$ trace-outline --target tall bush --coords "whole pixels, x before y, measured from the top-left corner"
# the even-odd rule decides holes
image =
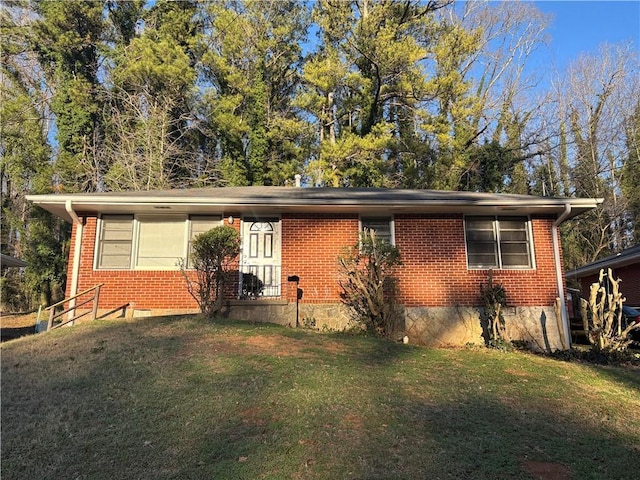
[[[343,303],[349,307],[355,321],[364,325],[368,330],[380,336],[389,336],[393,331],[396,288],[396,280],[393,276],[394,268],[402,264],[398,249],[382,239],[377,237],[372,229],[363,233],[359,243],[349,248],[338,258],[339,266],[339,284],[342,290],[340,294]]]
[[[196,274],[196,281],[192,280],[186,271],[184,261],[181,266],[181,270],[186,281],[188,291],[197,302],[201,310],[206,316],[213,317],[222,309],[225,287],[229,282],[230,265],[234,264],[240,251],[240,235],[234,228],[227,226],[219,226],[196,236],[192,242],[191,257],[192,266]]]

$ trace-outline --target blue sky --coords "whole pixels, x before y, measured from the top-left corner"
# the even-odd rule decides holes
[[[601,43],[610,43],[633,42],[635,51],[640,50],[640,0],[614,1],[590,1],[580,0],[572,1],[538,0],[534,2],[538,9],[554,16],[547,31],[550,36],[547,53],[551,68],[555,67],[562,70],[573,60],[582,53],[594,55]]]

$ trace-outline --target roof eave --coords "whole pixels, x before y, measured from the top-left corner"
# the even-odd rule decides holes
[[[17,267],[19,268],[26,267],[29,265],[25,261],[9,255],[1,254],[0,257],[0,264],[4,267]]]
[[[607,261],[595,262],[592,264],[587,265],[566,273],[567,278],[574,278],[578,279],[595,274],[599,273],[601,269],[616,268],[624,267],[636,263],[640,263],[640,252],[635,254],[611,259]]]
[[[145,212],[161,213],[153,210],[167,210],[162,213],[190,213],[212,208],[240,213],[281,212],[352,212],[385,211],[392,213],[474,213],[515,215],[520,214],[541,214],[558,215],[564,212],[567,204],[571,205],[571,212],[567,219],[572,218],[601,204],[603,199],[562,199],[541,197],[524,200],[502,199],[447,200],[441,199],[382,201],[371,199],[361,199],[357,200],[341,198],[323,199],[290,199],[246,197],[239,198],[153,196],[146,197],[122,195],[111,195],[107,197],[77,194],[63,195],[28,195],[26,199],[71,223],[71,218],[65,207],[66,202],[70,201],[74,210],[84,212],[110,213],[128,210],[132,213]]]

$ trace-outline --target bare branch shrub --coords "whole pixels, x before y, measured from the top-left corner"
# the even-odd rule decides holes
[[[340,294],[343,303],[349,307],[354,321],[365,326],[367,330],[381,336],[389,336],[392,332],[394,321],[396,286],[396,280],[393,276],[393,271],[395,267],[402,264],[398,249],[394,246],[377,237],[372,229],[361,234],[361,242],[349,248],[338,258],[339,266],[339,284],[342,290]]]
[[[485,339],[487,345],[497,347],[504,346],[504,343],[510,341],[506,338],[505,323],[502,313],[502,308],[507,304],[507,295],[504,286],[499,283],[493,283],[493,272],[490,270],[486,286],[483,282],[480,286],[480,298],[483,308],[481,315],[481,320],[483,323],[483,330],[485,330]]]

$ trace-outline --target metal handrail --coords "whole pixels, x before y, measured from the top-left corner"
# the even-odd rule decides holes
[[[258,264],[244,263],[239,265],[240,275],[239,296],[242,298],[249,298],[280,297],[282,285],[281,278],[281,266],[276,264]],[[251,282],[257,282],[255,285],[251,283],[245,284],[244,275],[251,275]]]
[[[73,296],[51,305],[45,308],[45,311],[49,310],[50,312],[47,327],[47,331],[67,324],[90,313],[92,316],[92,321],[96,319],[97,314],[100,290],[104,283],[100,283]],[[69,312],[74,311],[79,307],[91,302],[93,301],[93,306],[92,310],[73,317],[61,323],[54,326],[53,324],[56,318],[58,318]],[[84,295],[94,290],[96,290],[94,296],[78,304],[73,305],[59,313],[55,314],[55,308],[59,306],[72,301],[81,296]]]

